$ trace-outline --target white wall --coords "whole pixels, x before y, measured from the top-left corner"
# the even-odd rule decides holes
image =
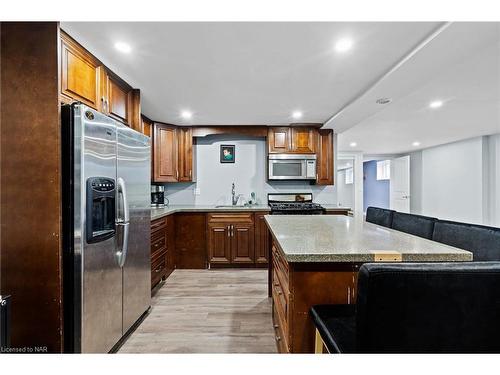
[[[312,185],[307,182],[279,182],[267,183],[266,178],[266,139],[237,136],[217,136],[197,137],[197,142],[195,146],[197,183],[174,183],[166,184],[166,194],[171,204],[230,204],[231,198],[231,184],[235,181],[237,194],[243,194],[248,200],[251,192],[255,192],[259,201],[267,205],[267,194],[273,192],[312,192],[315,201],[321,203],[336,204],[336,186],[320,186]],[[236,148],[234,164],[221,164],[219,160],[219,150],[221,144],[234,144]],[[194,189],[199,189],[200,194],[195,196]]]
[[[346,169],[342,170],[339,170],[337,174],[337,200],[339,205],[345,207],[354,207],[354,184],[346,184],[345,179]]]
[[[500,158],[500,135],[485,137],[478,137],[422,150],[410,154],[411,192],[411,212],[446,219],[480,224],[500,226],[499,218],[500,205],[499,198],[500,180],[499,176]]]
[[[489,178],[489,208],[490,224],[495,226],[500,227],[500,134],[495,134],[497,135],[490,136],[488,140],[488,146],[489,152],[488,156],[489,160],[488,172]]]

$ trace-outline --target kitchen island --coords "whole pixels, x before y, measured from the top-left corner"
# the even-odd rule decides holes
[[[472,261],[472,253],[432,241],[366,222],[362,217],[354,217],[330,215],[306,216],[301,215],[277,216],[266,215],[265,220],[270,233],[269,288],[269,295],[273,300],[273,321],[278,349],[282,353],[314,353],[314,328],[309,316],[310,307],[317,304],[348,304],[355,303],[356,295],[357,273],[361,264],[368,262],[439,262]]]

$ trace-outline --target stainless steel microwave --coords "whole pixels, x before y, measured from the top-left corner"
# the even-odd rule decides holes
[[[269,154],[268,175],[268,180],[316,180],[316,155],[312,154]]]

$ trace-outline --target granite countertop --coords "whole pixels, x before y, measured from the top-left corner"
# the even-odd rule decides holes
[[[268,215],[264,218],[282,250],[288,262],[372,262],[384,255],[400,257],[402,261],[471,261],[473,256],[470,252],[373,224],[365,222],[363,217],[354,217],[330,215],[306,216],[293,215],[287,216],[276,216]]]
[[[171,205],[161,208],[151,208],[151,219],[154,220],[179,212],[215,212],[219,211],[223,212],[226,211],[234,212],[257,211],[270,211],[270,207],[267,205],[258,204],[260,205],[242,206],[228,206],[218,207],[218,205],[198,205]],[[337,210],[350,210],[350,208],[342,207],[332,204],[320,204],[326,209],[330,211]]]
[[[228,211],[233,212],[260,211],[271,211],[268,205],[235,206],[227,206],[219,207],[215,205],[170,205],[163,208],[151,208],[151,219],[153,220],[173,214],[179,212],[219,212],[217,211],[226,212]]]

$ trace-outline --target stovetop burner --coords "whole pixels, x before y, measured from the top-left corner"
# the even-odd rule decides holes
[[[322,214],[326,211],[321,205],[312,202],[312,193],[299,193],[301,194],[293,193],[288,194],[286,193],[274,193],[272,194],[268,194],[268,201],[271,208],[271,214],[275,215],[278,214]]]

